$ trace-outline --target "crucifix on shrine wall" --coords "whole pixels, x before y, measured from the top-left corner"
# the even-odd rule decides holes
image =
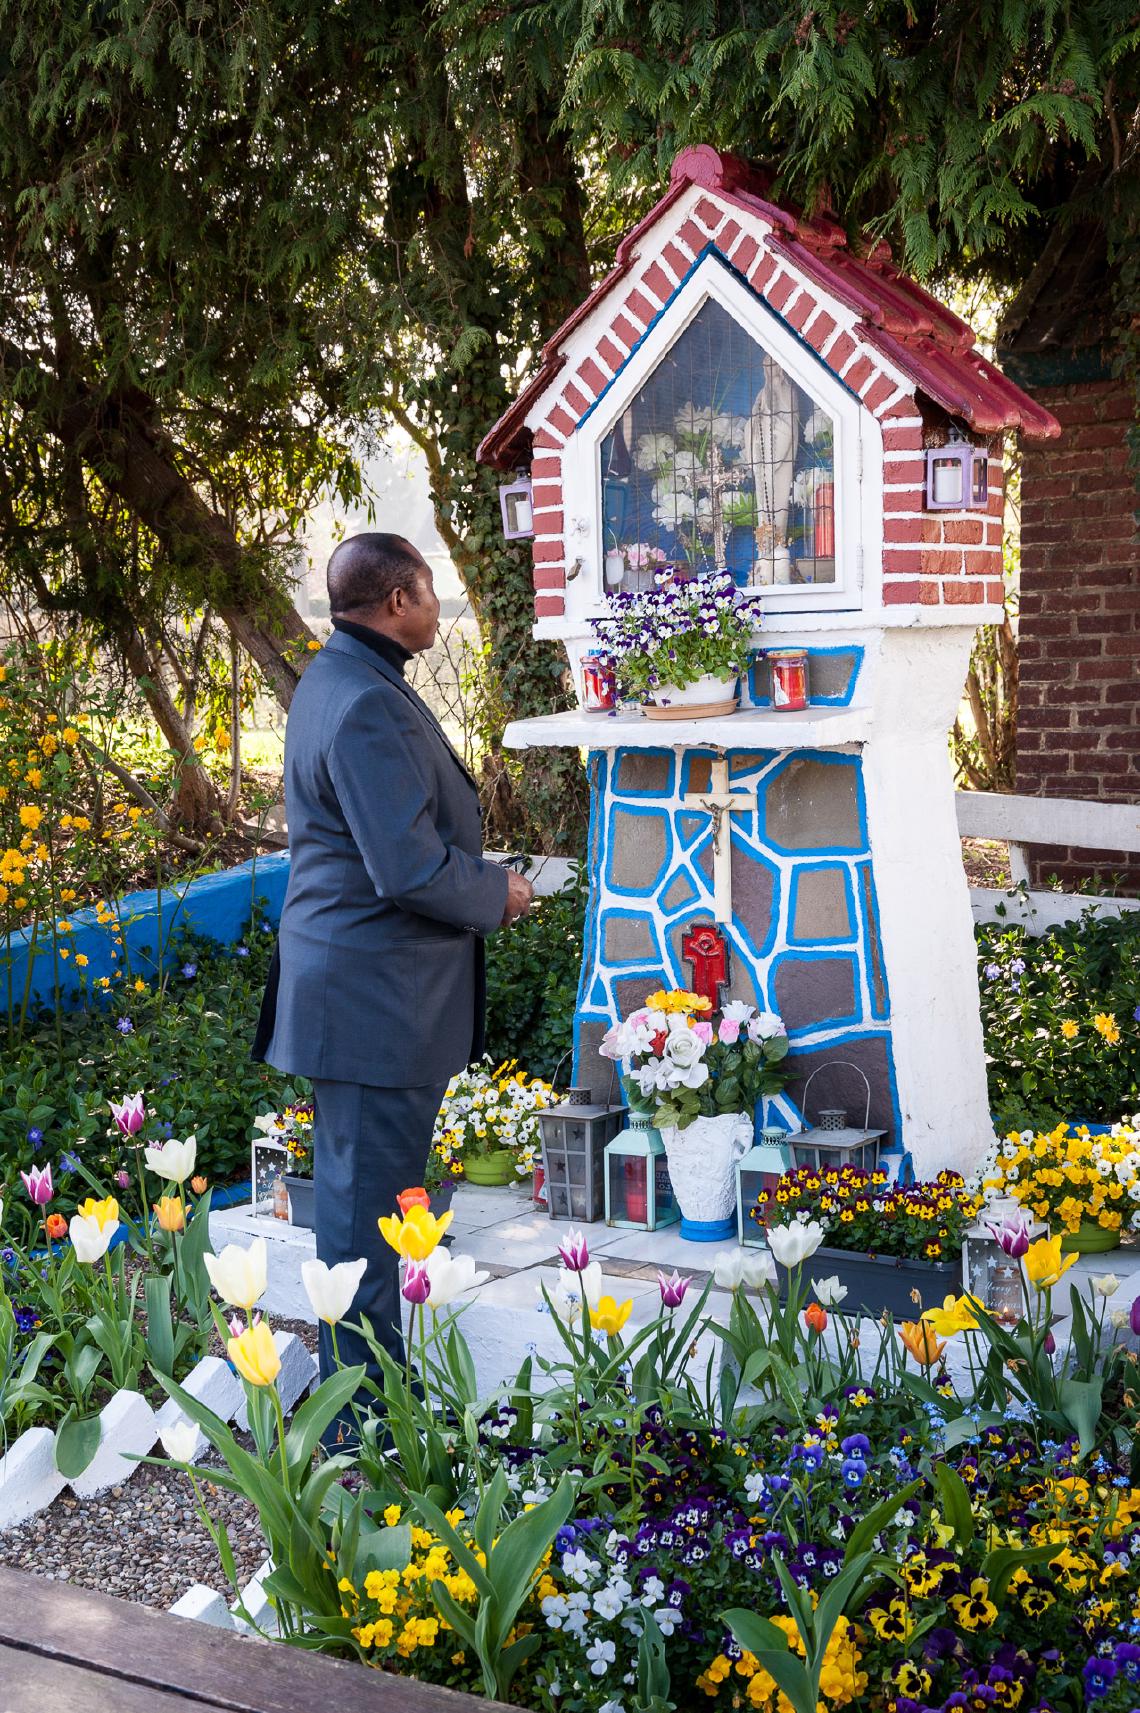
[[[756,812],[758,800],[755,789],[730,791],[728,764],[723,758],[711,762],[711,789],[706,792],[685,795],[680,801],[686,809],[702,811],[711,814],[713,822],[712,862],[713,882],[713,913],[716,923],[730,923],[732,919],[731,846],[731,813]]]

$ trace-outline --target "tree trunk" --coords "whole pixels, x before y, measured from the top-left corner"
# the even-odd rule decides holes
[[[223,820],[221,798],[194,750],[193,734],[169,692],[137,628],[122,633],[121,642],[124,657],[175,760],[177,785],[168,818],[190,831],[201,832]]]

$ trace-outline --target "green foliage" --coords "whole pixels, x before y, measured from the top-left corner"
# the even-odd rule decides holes
[[[537,900],[532,910],[506,933],[495,934],[487,942],[487,1011],[488,1053],[495,1062],[514,1058],[530,1074],[550,1081],[572,1047],[573,1021],[581,965],[587,891],[583,869],[576,880],[556,894]]]
[[[1140,1005],[1140,912],[1123,911],[1118,918],[1086,912],[1078,922],[1061,926],[1033,939],[1021,928],[990,924],[978,927],[979,981],[991,1100],[1001,1129],[1050,1129],[1062,1119],[1112,1122],[1140,1107],[1140,1026],[1134,1013]],[[1093,1019],[1099,1015],[1114,1017],[1121,1038],[1115,1043],[1096,1030]],[[1077,1032],[1069,1039],[1061,1029],[1066,1020],[1076,1024]]]

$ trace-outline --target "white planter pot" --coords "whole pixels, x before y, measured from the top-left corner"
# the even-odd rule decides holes
[[[694,682],[683,687],[662,685],[650,694],[656,705],[680,708],[731,702],[735,695],[735,681],[732,676],[726,679],[712,674],[706,674]]]
[[[753,1115],[739,1113],[699,1117],[683,1130],[670,1126],[661,1127],[673,1190],[682,1215],[680,1235],[692,1241],[723,1242],[735,1235],[736,1192],[735,1169],[737,1161],[752,1144],[754,1128]]]

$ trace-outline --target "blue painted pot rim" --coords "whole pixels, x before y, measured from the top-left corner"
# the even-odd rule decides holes
[[[723,1220],[709,1221],[689,1220],[682,1216],[680,1227],[680,1237],[693,1242],[722,1242],[733,1237],[736,1229],[736,1222],[732,1216]]]

